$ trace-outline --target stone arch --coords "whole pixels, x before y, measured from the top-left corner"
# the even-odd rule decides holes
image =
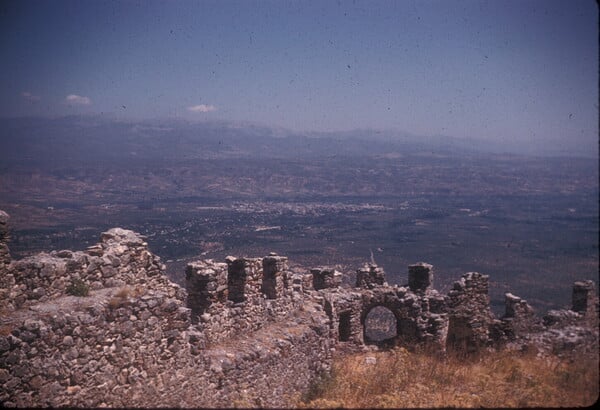
[[[418,341],[419,337],[419,331],[417,322],[417,318],[410,315],[408,310],[400,301],[387,299],[382,295],[373,295],[376,296],[362,306],[360,321],[362,328],[363,341],[367,344],[373,344],[381,346],[409,345]],[[380,306],[391,312],[396,321],[395,331],[395,335],[380,341],[369,340],[366,330],[366,324],[367,317],[372,310]]]
[[[398,336],[398,318],[391,308],[383,304],[375,304],[366,309],[364,309],[361,321],[363,332],[363,339],[366,344],[375,344],[379,345],[393,343]]]
[[[363,305],[360,318],[360,322],[362,327],[362,332],[364,343],[369,344],[373,344],[383,346],[388,346],[397,344],[400,339],[402,339],[402,330],[405,319],[400,308],[397,304],[375,297],[371,302]],[[377,308],[384,308],[386,311],[391,312],[393,319],[395,319],[395,330],[393,334],[383,340],[377,341],[369,337],[367,330],[367,320],[370,312]]]

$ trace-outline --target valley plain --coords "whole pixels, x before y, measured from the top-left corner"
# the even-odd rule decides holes
[[[292,268],[300,270],[322,265],[335,266],[346,274],[345,283],[353,284],[356,269],[372,258],[385,269],[389,282],[403,284],[407,279],[407,265],[421,260],[435,265],[435,287],[445,292],[463,272],[476,271],[490,275],[492,308],[502,315],[504,292],[510,291],[524,298],[540,312],[569,305],[572,281],[583,278],[598,279],[598,164],[595,158],[537,157],[470,149],[465,142],[441,146],[438,141],[416,142],[408,139],[364,140],[359,137],[272,135],[269,130],[239,129],[221,124],[172,126],[169,131],[146,125],[64,119],[51,127],[45,122],[26,133],[14,123],[5,126],[1,141],[4,155],[0,162],[0,208],[11,214],[11,253],[18,258],[44,250],[82,249],[96,242],[98,232],[119,226],[145,234],[151,250],[161,257],[172,280],[183,284],[185,263],[196,258],[223,259],[226,255],[263,256],[273,251],[289,257]],[[80,134],[77,153],[65,137]],[[95,134],[106,136],[100,145]],[[152,130],[140,135],[142,125]]]

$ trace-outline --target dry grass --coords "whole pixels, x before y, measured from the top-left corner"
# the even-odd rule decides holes
[[[598,358],[580,358],[575,361],[555,358],[539,358],[532,354],[521,354],[513,352],[497,352],[466,360],[455,357],[444,359],[425,353],[410,353],[400,348],[392,351],[346,356],[335,361],[331,379],[324,381],[313,390],[312,397],[307,397],[298,406],[313,408],[381,408],[490,407],[494,408],[553,407],[570,407],[591,406],[598,398],[599,383],[598,374]],[[366,364],[366,356],[374,356],[377,364]]]

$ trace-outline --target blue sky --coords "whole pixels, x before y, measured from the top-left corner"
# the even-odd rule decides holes
[[[598,151],[598,10],[594,1],[499,1],[321,1],[16,1],[0,2],[0,116],[99,114],[135,118],[180,117],[188,119],[215,119],[253,122],[300,131],[327,131],[363,128],[394,129],[421,135],[444,135],[475,138],[503,143],[551,146],[562,151]]]

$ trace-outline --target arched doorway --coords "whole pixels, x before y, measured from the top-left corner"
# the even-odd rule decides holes
[[[393,312],[385,306],[378,305],[369,309],[364,319],[363,327],[364,331],[364,342],[367,344],[387,344],[392,343],[394,339],[398,336],[397,319]]]

